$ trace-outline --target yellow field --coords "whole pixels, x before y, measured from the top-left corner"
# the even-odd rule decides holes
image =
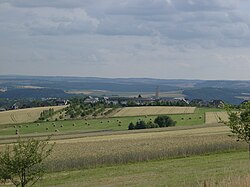
[[[52,170],[60,170],[69,168],[86,167],[109,164],[125,163],[133,161],[140,161],[168,157],[184,156],[189,155],[203,154],[211,152],[234,149],[243,145],[238,143],[232,138],[227,136],[230,132],[229,128],[225,126],[219,126],[217,127],[208,127],[204,128],[159,132],[132,134],[112,135],[80,138],[64,140],[56,140],[56,144],[53,152],[48,161]]]
[[[194,113],[195,109],[195,107],[178,107],[160,106],[153,106],[147,107],[126,107],[121,109],[121,110],[114,114],[115,117],[128,116],[136,116],[153,115],[170,114],[183,114]]]
[[[205,115],[205,120],[206,124],[218,123],[222,121],[226,121],[228,120],[228,116],[227,112],[206,112]]]
[[[8,111],[0,112],[0,125],[5,124],[25,123],[29,122],[33,122],[37,120],[38,120],[39,117],[41,112],[44,110],[49,110],[47,109],[52,108],[56,111],[64,108],[67,106],[52,106],[48,107],[40,107],[24,109],[12,110]]]

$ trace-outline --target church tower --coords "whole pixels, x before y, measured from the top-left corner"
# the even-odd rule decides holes
[[[156,89],[155,97],[158,98],[159,98],[159,86],[157,86]]]

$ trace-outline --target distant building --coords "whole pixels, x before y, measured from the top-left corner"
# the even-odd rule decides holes
[[[55,101],[55,102],[57,106],[61,106],[68,105],[69,101],[70,100],[59,100],[61,99]]]
[[[204,107],[208,106],[208,102],[204,101],[201,99],[193,99],[192,101],[191,99],[190,105],[193,106]]]
[[[6,109],[1,107],[0,110],[0,112],[6,111]]]
[[[11,108],[13,110],[15,110],[19,108],[17,104],[16,103],[12,105]]]
[[[220,100],[213,100],[209,102],[209,105],[217,108],[224,108],[225,104],[224,101]]]
[[[84,103],[87,104],[93,104],[99,102],[99,98],[94,98],[91,96],[90,96],[84,100]]]

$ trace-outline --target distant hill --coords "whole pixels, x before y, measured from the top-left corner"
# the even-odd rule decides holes
[[[70,94],[65,93],[63,90],[55,89],[31,89],[28,88],[24,89],[11,89],[5,92],[0,92],[0,98],[9,98],[13,99],[18,98],[18,99],[23,98],[32,98],[36,99],[43,98],[66,98],[70,97]]]
[[[194,99],[201,99],[205,101],[216,100],[222,100],[226,102],[226,103],[235,104],[239,104],[244,100],[242,99],[236,98],[236,96],[240,96],[242,94],[242,90],[225,88],[214,88],[208,87],[210,88],[201,88],[185,90],[184,89],[183,94],[185,94],[187,98],[191,100]]]
[[[69,97],[70,95],[64,92],[67,91],[100,90],[105,92],[106,91],[112,94],[122,93],[133,92],[138,93],[151,92],[151,93],[155,92],[156,87],[159,86],[160,92],[178,91],[178,93],[183,92],[190,99],[196,99],[198,98],[206,100],[217,99],[221,99],[229,103],[238,104],[243,100],[235,97],[242,96],[250,96],[250,81],[242,81],[234,80],[236,81],[218,80],[202,80],[166,79],[136,78],[110,78],[88,77],[75,77],[31,76],[0,76],[0,90],[8,89],[8,91],[0,93],[0,97],[6,98],[11,97],[11,98],[18,97]],[[33,89],[38,88],[40,89]]]

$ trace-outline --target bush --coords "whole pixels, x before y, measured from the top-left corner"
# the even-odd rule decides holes
[[[162,116],[157,116],[159,117],[155,118],[154,123],[158,124],[159,126],[160,127],[164,127],[175,126],[176,122],[172,120],[169,116],[165,115],[160,115]]]
[[[129,130],[140,129],[156,128],[159,128],[159,125],[154,123],[150,121],[146,123],[145,121],[141,120],[135,123],[137,124],[135,125],[131,122],[128,127]]]
[[[135,129],[146,129],[147,126],[146,125],[145,121],[141,120],[137,122],[135,126]]]
[[[134,123],[131,122],[128,127],[128,130],[134,130],[135,128],[135,127]]]

